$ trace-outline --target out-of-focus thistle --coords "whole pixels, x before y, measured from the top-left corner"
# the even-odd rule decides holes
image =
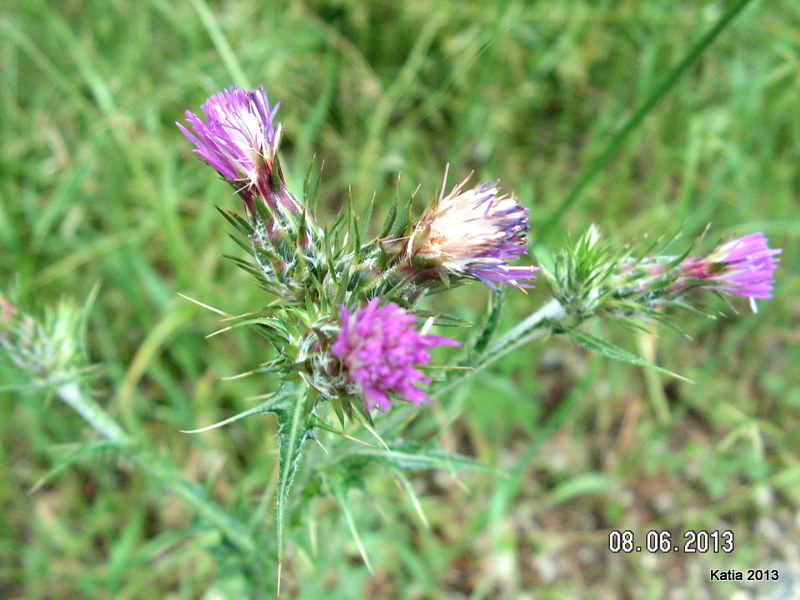
[[[686,258],[677,266],[682,276],[674,285],[676,291],[696,286],[714,289],[753,299],[772,298],[773,274],[779,260],[776,256],[781,253],[782,249],[770,249],[763,233],[754,233],[722,244],[704,256]]]
[[[20,391],[47,390],[78,414],[90,427],[104,438],[103,442],[84,445],[75,456],[85,456],[84,452],[115,450],[128,461],[156,480],[162,488],[170,491],[197,511],[207,524],[218,529],[225,536],[226,540],[245,552],[254,553],[255,545],[246,529],[234,518],[228,517],[205,496],[204,492],[156,454],[148,452],[135,438],[127,433],[97,402],[88,377],[92,371],[85,352],[85,328],[88,311],[94,300],[95,289],[83,308],[64,299],[53,308],[40,314],[28,314],[0,294],[0,358],[5,354],[27,382],[5,388]]]
[[[87,371],[87,361],[82,342],[83,315],[80,309],[66,301],[61,302],[51,310],[47,310],[40,318],[36,318],[19,310],[12,302],[0,294],[0,346],[12,364],[24,374],[30,381],[29,387],[46,387],[58,385],[77,380]]]
[[[498,181],[483,183],[464,191],[468,178],[453,188],[450,193],[444,196],[445,180],[440,196],[432,201],[420,219],[414,223],[404,247],[403,259],[409,261],[409,267],[417,281],[442,280],[448,285],[462,279],[477,279],[496,291],[499,283],[521,288],[532,287],[528,282],[534,280],[534,273],[540,269],[532,266],[509,266],[509,262],[526,254],[525,237],[528,230],[528,209],[519,204],[513,196],[499,193]]]
[[[690,250],[679,256],[647,255],[643,258],[632,257],[628,250],[613,250],[601,240],[598,230],[593,226],[569,251],[561,255],[549,276],[553,284],[555,295],[568,314],[579,319],[603,313],[619,317],[639,316],[660,318],[659,310],[666,305],[690,307],[690,291],[702,289],[723,292],[749,298],[755,310],[754,300],[758,298],[770,298],[773,285],[773,276],[781,249],[770,249],[763,233],[755,233],[723,243],[707,254],[699,256],[689,256]]]
[[[0,294],[0,348],[28,382],[12,389],[25,390],[44,389],[54,391],[56,396],[75,411],[107,439],[120,446],[129,444],[130,440],[118,425],[108,417],[92,398],[92,391],[87,382],[92,370],[85,351],[84,334],[87,310],[65,300],[40,315],[26,314]],[[90,297],[87,307],[93,302]]]

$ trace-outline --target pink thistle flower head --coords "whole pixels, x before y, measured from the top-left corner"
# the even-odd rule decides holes
[[[718,289],[737,295],[753,299],[762,298],[772,298],[773,274],[779,260],[776,256],[781,253],[781,249],[772,249],[768,247],[768,241],[762,233],[754,233],[727,242],[720,245],[705,256],[695,257],[688,257],[682,261],[678,267],[683,277],[713,282]]]
[[[414,226],[407,245],[407,253],[413,258],[419,258],[436,265],[452,275],[477,279],[496,291],[498,283],[524,288],[533,286],[524,282],[533,280],[538,267],[528,266],[510,266],[508,262],[526,254],[525,237],[528,230],[528,209],[519,204],[513,196],[501,193],[496,182],[482,183],[465,191],[468,178],[459,184],[446,196],[441,196],[431,204]]]
[[[278,103],[271,108],[263,85],[251,92],[234,87],[210,97],[202,107],[206,122],[190,111],[185,111],[186,119],[194,133],[179,123],[175,123],[181,131],[195,146],[194,152],[223,177],[235,186],[248,207],[252,209],[253,195],[258,194],[271,209],[280,206],[297,213],[298,204],[285,187],[277,158],[281,129],[273,125],[273,120],[278,108]]]
[[[340,306],[341,329],[332,347],[332,354],[338,358],[343,369],[348,385],[353,385],[361,394],[367,411],[377,408],[381,413],[391,408],[390,393],[416,405],[429,401],[424,392],[415,386],[416,382],[430,383],[430,379],[421,373],[414,365],[426,365],[430,360],[429,349],[441,345],[460,345],[457,341],[443,337],[421,334],[414,327],[415,316],[392,302],[379,307],[379,299],[375,298],[364,307],[351,313],[345,306]]]

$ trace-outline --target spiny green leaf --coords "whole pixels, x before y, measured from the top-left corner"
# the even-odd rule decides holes
[[[329,233],[327,233],[323,238],[323,247],[327,269],[327,274],[335,280],[337,274],[336,267],[336,259],[338,255],[338,250],[335,248],[334,241]]]
[[[330,235],[339,235],[343,227],[347,220],[347,215],[345,211],[342,211],[334,220],[327,230]]]
[[[379,238],[386,238],[389,234],[395,222],[397,216],[398,210],[398,203],[396,198],[392,204],[385,220],[383,226],[379,235]]]
[[[219,422],[196,430],[185,430],[184,433],[198,433],[221,427],[232,423],[249,416],[271,412],[278,414],[282,414],[288,412],[291,407],[291,400],[295,395],[295,391],[288,386],[283,386],[263,402],[258,405]]]
[[[349,233],[353,240],[353,246],[356,258],[356,262],[360,261],[361,243],[361,234],[357,216],[351,192],[348,196],[348,213],[350,217],[349,224]]]
[[[252,225],[236,213],[218,206],[215,206],[218,212],[244,236],[250,236],[254,231]]]
[[[339,286],[334,300],[333,301],[334,306],[338,306],[346,304],[348,288],[348,283],[350,275],[350,264],[348,263],[344,268],[340,274],[339,281]]]
[[[279,473],[276,504],[276,514],[278,558],[280,564],[283,554],[285,518],[289,492],[299,461],[304,442],[312,435],[313,427],[310,423],[305,405],[308,393],[306,386],[299,386],[294,392],[294,404],[291,408],[287,407],[278,412],[279,438]]]
[[[276,359],[266,362],[251,370],[248,374],[256,374],[271,373],[282,372],[288,370],[292,370],[292,365],[287,365],[280,359]]]
[[[239,236],[234,235],[229,233],[228,236],[231,239],[240,247],[245,250],[248,254],[253,252],[253,247],[251,242],[249,236],[243,239]]]
[[[311,290],[310,286],[303,289],[303,296],[305,304],[305,316],[306,320],[317,314],[318,310],[316,306],[314,297],[312,297]]]
[[[278,332],[284,336],[288,336],[288,332],[283,321],[280,319],[272,317],[258,317],[254,318],[242,319],[235,322],[228,326],[228,329],[234,329],[251,326],[255,329],[260,330],[266,329]]]
[[[635,365],[652,369],[657,371],[685,381],[691,381],[686,378],[669,370],[662,368],[652,364],[638,356],[623,349],[607,341],[603,340],[577,328],[573,327],[563,331],[574,341],[590,349],[601,353],[610,358]]]
[[[345,412],[343,408],[343,403],[333,400],[331,404],[341,426],[344,427],[346,426]]]
[[[350,452],[349,456],[365,457],[384,461],[390,465],[400,469],[441,469],[453,472],[462,470],[471,471],[496,472],[494,468],[477,462],[469,457],[449,452],[436,448],[429,448],[420,444],[410,443],[391,444],[388,449],[376,447],[377,448],[360,447]]]
[[[346,403],[347,411],[350,418],[362,424],[368,431],[371,427],[374,431],[375,424],[369,412],[361,401],[355,401]]]
[[[241,269],[260,280],[264,280],[264,275],[261,269],[249,262],[233,256],[229,255],[223,255],[223,257],[235,263],[237,267]]]
[[[396,220],[389,234],[390,238],[395,239],[405,236],[410,222],[411,207],[413,201],[413,197],[410,197],[398,215]]]
[[[361,239],[367,239],[369,232],[369,224],[371,220],[374,207],[375,198],[374,194],[372,198],[368,204],[363,217],[361,226],[361,230],[360,235]]]
[[[308,168],[304,182],[303,192],[304,200],[312,214],[316,213],[319,189],[321,178],[321,169],[314,169],[314,161],[312,160]]]

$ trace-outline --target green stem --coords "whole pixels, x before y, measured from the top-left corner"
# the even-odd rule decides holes
[[[434,398],[439,396],[517,348],[534,340],[543,337],[551,332],[554,325],[568,316],[558,300],[552,299],[510,330],[488,345],[476,360],[471,361],[471,368],[460,371],[458,375],[449,379],[430,393],[430,397]]]
[[[85,391],[81,389],[77,382],[71,382],[59,386],[56,390],[57,396],[74,410],[93,428],[110,441],[119,446],[133,446],[133,441],[114,420],[109,417],[98,404],[88,397]]]
[[[239,550],[246,556],[252,556],[256,549],[255,543],[247,530],[241,523],[211,500],[207,496],[204,490],[196,484],[184,478],[173,466],[158,456],[139,450],[131,459],[141,470],[145,472],[192,508],[204,521],[214,526]]]
[[[90,426],[114,444],[129,451],[130,455],[126,457],[191,507],[207,522],[217,527],[230,542],[246,555],[251,555],[255,550],[255,544],[245,527],[206,496],[204,491],[197,485],[187,480],[162,458],[147,452],[140,448],[130,436],[89,396],[88,392],[75,382],[60,385],[56,390],[57,396],[80,415]]]
[[[610,141],[602,154],[593,160],[548,220],[535,230],[541,233],[538,241],[544,240],[556,230],[555,226],[574,203],[586,187],[606,164],[613,158],[630,134],[635,130],[661,99],[676,83],[688,68],[706,49],[751,0],[739,0],[730,7],[715,24],[687,53],[684,57],[646,99],[614,137]]]
[[[429,398],[433,400],[453,388],[518,347],[547,335],[552,332],[552,328],[568,316],[557,300],[552,299],[517,325],[488,345],[486,349],[465,368],[447,379],[429,393]],[[418,414],[418,408],[412,405],[395,410],[388,416],[380,420],[379,425],[380,431],[386,431],[402,422],[411,415]]]

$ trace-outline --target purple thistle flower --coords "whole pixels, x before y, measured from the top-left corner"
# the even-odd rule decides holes
[[[252,212],[254,195],[260,196],[271,210],[279,206],[294,212],[299,210],[298,204],[285,186],[276,154],[280,140],[281,128],[273,126],[273,120],[278,107],[278,103],[271,109],[263,85],[251,92],[234,87],[210,97],[202,107],[206,122],[190,111],[185,112],[187,121],[194,131],[194,135],[180,123],[175,123],[181,131],[195,146],[194,152],[234,186],[242,197],[248,209]]]
[[[699,257],[688,257],[681,262],[678,268],[683,277],[713,282],[718,289],[737,295],[754,299],[759,298],[771,298],[773,282],[773,274],[779,259],[775,256],[781,253],[781,249],[769,249],[764,233],[754,233],[749,235],[729,241],[719,246],[706,255]]]
[[[484,183],[462,192],[468,178],[459,184],[447,195],[433,202],[415,225],[408,241],[407,251],[411,258],[420,258],[437,266],[458,277],[473,277],[497,291],[496,282],[523,288],[534,286],[522,282],[533,280],[538,267],[530,266],[508,266],[508,262],[526,254],[525,237],[528,230],[528,209],[519,204],[513,196],[500,193],[497,182]]]
[[[418,381],[429,383],[429,379],[412,365],[426,365],[431,358],[427,350],[439,345],[460,345],[457,341],[446,338],[418,333],[414,327],[415,316],[392,302],[380,307],[376,297],[363,308],[350,313],[345,306],[340,306],[341,329],[332,348],[333,355],[339,358],[349,384],[357,386],[362,394],[365,407],[369,411],[376,408],[382,413],[391,407],[389,396],[390,392],[415,405],[428,401],[425,393],[413,385]]]

